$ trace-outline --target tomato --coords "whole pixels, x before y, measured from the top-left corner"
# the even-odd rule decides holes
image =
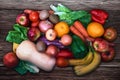
[[[29,17],[30,21],[35,22],[39,20],[39,13],[36,11],[32,11],[29,15]]]
[[[41,21],[37,20],[39,21],[33,22],[31,23],[31,27],[38,27],[39,26],[39,22]]]
[[[56,59],[56,66],[59,67],[67,67],[69,65],[68,60],[62,57],[60,57]]]

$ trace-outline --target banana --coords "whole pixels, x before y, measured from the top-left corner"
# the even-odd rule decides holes
[[[101,57],[99,53],[95,52],[94,55],[93,61],[89,64],[83,67],[80,65],[74,67],[74,68],[76,75],[81,76],[86,74],[92,71],[97,67],[99,66],[97,65],[99,65],[101,61]]]
[[[85,58],[81,59],[71,59],[70,58],[69,63],[71,66],[82,65],[86,65],[90,63],[91,63],[91,62],[93,59],[93,54],[90,50],[88,54]]]

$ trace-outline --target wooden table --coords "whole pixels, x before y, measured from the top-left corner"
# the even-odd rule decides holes
[[[0,0],[0,80],[120,80],[120,0]],[[27,73],[27,74],[22,76],[20,75],[15,71],[7,68],[3,65],[2,60],[3,55],[8,52],[12,50],[12,44],[5,41],[5,38],[9,30],[11,30],[14,23],[15,23],[15,19],[17,15],[17,14],[21,13],[24,9],[34,9],[36,10],[49,9],[49,5],[52,4],[56,4],[58,3],[62,3],[72,9],[77,10],[79,9],[88,10],[88,11],[94,8],[97,8],[104,9],[109,13],[109,17],[108,21],[105,25],[106,27],[108,26],[112,26],[116,28],[118,32],[118,38],[114,41],[115,45],[116,56],[115,56],[114,60],[108,63],[104,63],[102,62],[98,68],[94,71],[89,74],[86,75],[81,77],[76,76],[73,71],[71,67],[65,68],[60,68],[56,67],[55,70],[50,73],[49,73],[42,71],[40,73],[36,74]]]

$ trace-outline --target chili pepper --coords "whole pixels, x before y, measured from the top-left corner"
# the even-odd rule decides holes
[[[108,13],[106,11],[99,9],[92,9],[90,12],[92,16],[92,20],[98,22],[102,24],[104,24],[106,20],[108,17]]]

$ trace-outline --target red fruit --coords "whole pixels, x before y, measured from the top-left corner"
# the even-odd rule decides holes
[[[39,20],[39,13],[36,11],[32,11],[29,15],[29,17],[30,21],[35,22]]]
[[[105,52],[109,50],[109,43],[105,40],[101,38],[96,38],[94,42],[93,41],[93,46],[96,51],[101,52]]]
[[[28,26],[29,22],[28,15],[24,13],[20,14],[19,14],[16,19],[16,23],[17,23],[23,26]]]
[[[28,38],[32,41],[36,41],[40,36],[40,32],[38,28],[31,27],[28,31],[27,36],[28,34]]]
[[[104,34],[104,38],[109,41],[114,41],[117,37],[117,30],[115,29],[116,28],[110,27],[106,29]]]
[[[31,27],[38,27],[39,26],[39,22],[41,21],[37,20],[39,21],[33,22],[31,23]]]
[[[56,40],[54,39],[58,36],[57,35],[56,31],[52,29],[48,29],[45,34],[46,38],[46,39],[51,41]]]
[[[114,58],[115,54],[115,52],[113,48],[111,47],[110,47],[108,52],[103,53],[101,54],[102,60],[106,62],[110,61]]]
[[[19,62],[19,60],[16,55],[16,54],[12,52],[8,52],[10,53],[5,54],[3,58],[3,63],[6,67],[11,68],[13,68],[17,66]]]
[[[66,59],[66,58],[71,59],[69,58],[74,58],[73,53],[67,49],[61,49],[56,56],[57,58],[62,57]]]
[[[69,64],[68,60],[62,57],[60,57],[56,59],[56,66],[59,67],[64,68],[62,67],[67,67]]]

